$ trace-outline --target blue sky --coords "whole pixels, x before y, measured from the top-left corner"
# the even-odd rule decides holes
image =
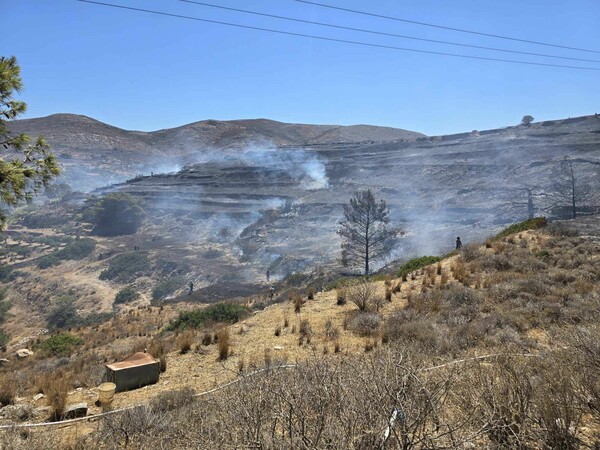
[[[0,0],[0,23],[5,31],[0,39],[0,55],[16,55],[21,65],[25,88],[20,97],[30,106],[26,117],[36,117],[61,112],[84,114],[125,129],[150,130],[172,127],[204,119],[268,118],[288,122],[335,124],[375,124],[410,129],[432,135],[499,127],[517,123],[525,113],[539,120],[600,113],[600,72],[469,60],[364,47],[259,32],[91,5],[69,0]],[[600,0],[531,0],[527,1],[445,0],[319,0],[324,3],[427,22],[600,51]],[[600,54],[577,52],[470,35],[351,14],[287,0],[211,0],[215,4],[387,32],[480,45],[600,60]],[[427,50],[555,63],[562,61],[432,44],[293,23],[203,7],[174,0],[105,0],[106,2],[276,29]],[[600,68],[600,63],[563,62],[569,64]]]

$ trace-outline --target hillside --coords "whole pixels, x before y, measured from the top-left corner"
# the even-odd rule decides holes
[[[271,449],[298,445],[308,439],[314,448],[372,448],[382,439],[392,411],[401,411],[402,417],[385,448],[402,448],[402,442],[411,442],[410,448],[513,448],[517,444],[535,448],[578,448],[599,442],[600,420],[598,390],[598,335],[600,229],[595,218],[556,224],[535,231],[521,225],[516,233],[465,247],[462,253],[448,256],[441,262],[366,285],[373,294],[365,312],[355,305],[358,292],[352,284],[316,294],[311,300],[304,291],[283,302],[264,307],[256,304],[257,298],[246,299],[246,305],[257,307],[254,313],[229,327],[228,358],[219,361],[220,346],[212,336],[221,327],[210,324],[165,335],[158,332],[178,314],[172,306],[132,309],[129,313],[106,323],[74,331],[85,340],[66,364],[37,350],[38,357],[5,366],[4,371],[19,370],[24,381],[16,390],[37,411],[50,399],[29,400],[42,383],[32,375],[57,370],[70,385],[69,403],[93,401],[97,394],[94,387],[103,361],[111,361],[140,348],[166,355],[167,369],[157,385],[116,395],[113,407],[151,404],[100,420],[97,426],[77,425],[78,432],[65,434],[53,429],[28,435],[27,448],[61,447],[75,439],[83,446],[95,442],[139,448],[160,444],[172,448],[242,446],[251,442]],[[23,438],[9,432],[1,435],[3,445],[24,446]],[[204,392],[238,378],[237,384],[202,395],[195,403],[189,400],[193,392]],[[38,411],[30,419],[45,419]],[[254,372],[265,367],[273,367],[273,371]],[[180,352],[188,343],[192,351]],[[279,425],[284,418],[290,429]]]
[[[283,146],[300,146],[308,144],[323,144],[370,141],[381,142],[396,140],[412,140],[423,135],[419,133],[395,128],[360,125],[351,126],[291,124],[264,119],[223,121],[209,120],[200,121],[174,128],[147,132],[124,130],[82,115],[68,114],[56,114],[45,117],[12,121],[9,129],[17,134],[23,132],[34,136],[41,135],[47,139],[65,169],[65,179],[77,188],[85,191],[127,179],[141,173],[173,171],[184,164],[205,159],[206,155],[228,149],[238,150],[250,145]]]

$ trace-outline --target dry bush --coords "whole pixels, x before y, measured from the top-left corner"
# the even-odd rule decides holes
[[[219,357],[218,357],[221,361],[225,360],[229,357],[230,351],[230,335],[228,327],[224,327],[217,333],[218,339],[218,353]]]
[[[310,287],[308,290],[307,296],[308,300],[313,300],[316,293],[314,287]]]
[[[14,403],[16,395],[16,389],[17,387],[14,379],[11,375],[7,374],[2,374],[0,381],[0,406],[4,406],[11,405]]]
[[[63,417],[67,406],[69,389],[71,388],[70,379],[68,375],[64,373],[58,373],[47,380],[46,386],[44,388],[44,392],[47,398],[48,404],[52,409],[51,420],[61,420]]]
[[[275,328],[274,335],[278,337],[279,336],[281,335],[281,326],[278,326]]]
[[[463,261],[459,257],[454,263],[451,268],[452,273],[454,278],[461,283],[465,281],[467,274],[467,268]]]
[[[334,325],[331,319],[329,319],[325,322],[324,327],[324,334],[326,339],[329,340],[336,340],[339,338],[340,332],[339,328]]]
[[[212,334],[207,332],[203,334],[202,339],[201,341],[202,345],[207,346],[211,345],[213,343],[213,339]]]
[[[370,311],[368,310],[378,311],[385,302],[385,297],[380,295],[377,285],[364,280],[348,288],[347,289],[347,295],[348,299],[357,306],[360,311]]]
[[[310,343],[312,336],[312,328],[309,320],[307,319],[303,319],[300,321],[299,328],[299,345],[300,345],[304,344],[303,343],[305,339],[307,343]]]
[[[185,354],[189,352],[192,348],[193,342],[194,342],[195,334],[192,330],[187,330],[180,334],[177,338],[177,345],[179,349],[180,354]]]
[[[350,318],[348,322],[348,328],[355,333],[361,336],[374,336],[378,334],[382,321],[380,314],[373,312],[363,311],[359,311]]]
[[[336,291],[336,304],[339,305],[345,305],[347,301],[347,292],[346,288],[338,288]]]
[[[292,303],[294,307],[294,312],[296,313],[300,313],[301,309],[305,302],[305,300],[296,292],[294,292],[289,295],[289,298]]]
[[[150,401],[149,405],[150,409],[154,412],[162,413],[186,406],[193,402],[195,393],[193,389],[186,387],[179,390],[165,391],[160,393]]]

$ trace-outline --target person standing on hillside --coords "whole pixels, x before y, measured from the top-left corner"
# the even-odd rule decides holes
[[[188,285],[189,290],[187,295],[191,295],[193,293],[194,285],[192,281],[190,281]]]
[[[459,236],[458,238],[457,236],[456,241],[456,250],[460,250],[462,247],[462,242]]]
[[[266,278],[267,282],[270,282],[270,272],[268,269],[266,272]]]

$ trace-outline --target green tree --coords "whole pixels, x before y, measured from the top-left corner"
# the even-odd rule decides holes
[[[523,116],[521,123],[526,126],[528,126],[534,121],[534,117],[530,115],[527,115]]]
[[[29,201],[42,187],[47,185],[60,171],[54,155],[49,152],[49,147],[43,138],[39,136],[33,143],[31,137],[25,134],[13,135],[8,128],[8,123],[26,111],[26,103],[14,99],[13,94],[21,91],[23,86],[20,74],[20,68],[15,57],[0,57],[0,150],[4,150],[5,156],[0,158],[0,204],[15,206],[24,201]],[[0,210],[0,228],[5,225],[6,217]]]
[[[369,274],[371,261],[382,259],[389,255],[394,246],[397,237],[401,232],[401,230],[389,228],[389,211],[384,200],[377,202],[371,190],[357,191],[350,200],[349,204],[344,205],[344,219],[339,222],[340,226],[336,233],[342,238],[342,266],[347,267],[364,267],[364,273]]]
[[[104,236],[128,235],[133,234],[137,231],[145,217],[145,213],[139,200],[129,194],[121,193],[113,193],[105,196],[98,201],[93,209],[92,220],[95,226],[93,233]]]

